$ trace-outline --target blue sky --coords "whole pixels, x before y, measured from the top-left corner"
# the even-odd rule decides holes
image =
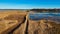
[[[60,0],[0,0],[0,9],[25,9],[38,8],[60,8]]]

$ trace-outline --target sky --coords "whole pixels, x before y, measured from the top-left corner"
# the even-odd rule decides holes
[[[0,0],[0,9],[26,9],[39,8],[60,8],[60,0]]]

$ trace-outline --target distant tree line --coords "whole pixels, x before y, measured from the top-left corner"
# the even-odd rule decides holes
[[[60,9],[32,9],[29,11],[40,12],[55,12],[53,13],[58,12],[59,14],[60,10]]]

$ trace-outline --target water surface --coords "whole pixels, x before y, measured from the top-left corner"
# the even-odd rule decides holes
[[[45,18],[46,19],[50,19],[54,21],[60,21],[60,13],[37,13],[31,14],[30,12],[29,17],[29,19],[34,20],[39,20]]]

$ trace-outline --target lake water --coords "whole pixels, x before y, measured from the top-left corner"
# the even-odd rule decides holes
[[[34,20],[39,20],[45,18],[45,19],[49,19],[50,16],[52,20],[55,20],[60,21],[60,13],[36,13],[34,14],[29,14],[29,19]]]

